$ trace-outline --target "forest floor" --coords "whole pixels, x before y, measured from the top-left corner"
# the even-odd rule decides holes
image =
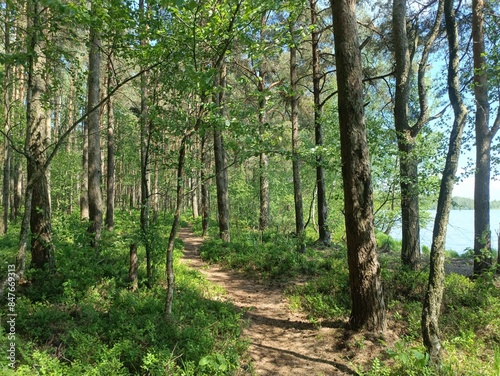
[[[375,357],[383,357],[384,350],[399,339],[397,326],[390,324],[383,338],[377,338],[367,333],[355,333],[349,330],[347,321],[325,322],[312,323],[303,313],[292,310],[284,292],[289,285],[305,283],[305,280],[293,280],[266,282],[259,280],[257,276],[223,268],[217,264],[209,264],[201,260],[199,252],[203,239],[194,235],[188,228],[182,228],[179,235],[184,244],[183,262],[203,273],[208,280],[223,288],[226,293],[217,298],[231,303],[243,311],[243,317],[248,321],[242,333],[250,342],[249,350],[240,374],[249,375],[253,372],[257,375],[306,375],[310,376],[329,375],[357,375],[360,370],[365,369]],[[445,271],[466,275],[472,274],[472,260],[460,259],[448,260]]]
[[[356,365],[365,365],[385,349],[376,338],[371,338],[366,334],[354,333],[348,330],[346,321],[311,323],[303,313],[292,310],[283,292],[289,284],[305,282],[299,280],[264,283],[255,276],[221,268],[218,264],[208,264],[202,261],[198,251],[203,239],[192,234],[188,228],[182,228],[179,235],[184,243],[184,251],[183,262],[203,273],[208,280],[222,287],[226,293],[219,298],[230,303],[242,310],[244,317],[248,322],[243,331],[243,335],[249,340],[250,345],[247,358],[242,361],[252,366],[244,365],[241,374],[251,374],[251,368],[256,375],[306,375],[310,376],[329,375],[357,375]],[[397,337],[392,329],[387,331],[383,339],[385,343],[392,343]]]

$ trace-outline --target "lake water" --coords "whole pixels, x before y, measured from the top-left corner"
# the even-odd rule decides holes
[[[447,231],[446,244],[446,249],[454,250],[460,254],[465,252],[469,248],[473,248],[474,244],[474,210],[451,210]],[[430,213],[431,219],[426,227],[422,227],[420,236],[421,240],[421,246],[425,245],[430,248],[432,241],[433,224],[436,211],[431,209]],[[492,247],[497,249],[497,241],[500,219],[500,210],[490,210],[490,227],[492,231]],[[396,239],[401,239],[401,228],[395,226],[391,232],[391,236]]]

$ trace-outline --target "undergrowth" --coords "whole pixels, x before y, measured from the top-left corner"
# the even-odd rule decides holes
[[[153,246],[154,282],[149,290],[142,282],[135,293],[129,289],[128,274],[129,246],[131,242],[138,242],[140,238],[135,229],[138,217],[118,217],[114,232],[104,232],[98,255],[87,246],[86,225],[74,216],[54,223],[54,241],[56,252],[57,272],[52,274],[28,270],[26,278],[32,282],[18,285],[16,292],[16,371],[10,370],[6,356],[0,358],[1,375],[46,375],[79,376],[84,375],[109,376],[124,375],[225,375],[234,373],[240,365],[240,358],[248,344],[240,338],[242,321],[240,313],[230,304],[210,299],[220,292],[208,283],[200,273],[187,268],[178,261],[183,243],[176,242],[175,258],[176,286],[172,318],[167,321],[164,314],[165,299],[164,252],[169,226],[158,226],[148,235]],[[2,255],[9,264],[15,261],[16,228],[2,239]],[[145,281],[145,250],[139,246],[139,281]],[[8,349],[7,326],[5,318],[2,322],[0,341],[1,349]],[[2,309],[7,306],[3,300]]]
[[[372,359],[368,365],[352,365],[359,375],[373,376],[428,375],[470,375],[499,376],[500,372],[500,291],[491,274],[476,280],[452,273],[446,277],[444,298],[440,325],[444,350],[444,360],[439,370],[428,366],[429,359],[421,340],[421,323],[422,303],[427,286],[428,270],[412,271],[402,268],[399,261],[400,242],[395,241],[384,234],[377,234],[377,242],[379,247],[389,326],[399,339],[392,343],[383,343],[380,355]],[[296,240],[291,236],[254,232],[241,232],[228,243],[213,239],[206,241],[201,250],[202,257],[211,262],[218,262],[230,267],[254,273],[265,279],[288,278],[307,275],[307,283],[294,285],[286,291],[292,309],[302,310],[307,313],[311,321],[319,323],[332,320],[347,320],[350,312],[350,297],[347,264],[347,252],[344,245],[337,245],[326,249],[314,249],[314,243],[309,240],[305,254],[296,252]],[[454,253],[448,252],[446,257],[453,257]]]

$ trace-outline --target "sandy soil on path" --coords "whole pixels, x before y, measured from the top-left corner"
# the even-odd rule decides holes
[[[365,357],[378,346],[363,337],[363,350],[354,351],[347,342],[351,342],[346,337],[345,322],[333,322],[314,325],[309,322],[304,315],[290,310],[287,300],[283,295],[284,285],[279,283],[265,284],[240,273],[223,269],[217,265],[208,265],[200,259],[198,250],[203,239],[192,234],[189,229],[183,228],[179,235],[185,245],[183,261],[204,274],[208,280],[224,288],[227,294],[221,298],[229,301],[245,312],[244,316],[250,323],[244,330],[244,334],[250,341],[249,357],[256,375],[292,375],[296,376],[335,375],[357,375],[352,364],[357,362],[358,353],[363,352]]]

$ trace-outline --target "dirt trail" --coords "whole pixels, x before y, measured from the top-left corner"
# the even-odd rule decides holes
[[[224,298],[245,311],[245,317],[250,321],[243,333],[250,341],[249,355],[256,375],[302,376],[331,375],[356,375],[353,365],[373,351],[377,346],[365,338],[358,339],[358,348],[353,344],[352,339],[346,338],[345,322],[323,323],[319,326],[311,324],[304,315],[290,310],[286,299],[283,295],[284,284],[264,284],[246,275],[232,271],[223,270],[217,265],[208,265],[200,259],[198,250],[203,239],[192,234],[186,227],[179,234],[184,243],[184,262],[203,273],[208,280],[224,288],[227,293]]]

